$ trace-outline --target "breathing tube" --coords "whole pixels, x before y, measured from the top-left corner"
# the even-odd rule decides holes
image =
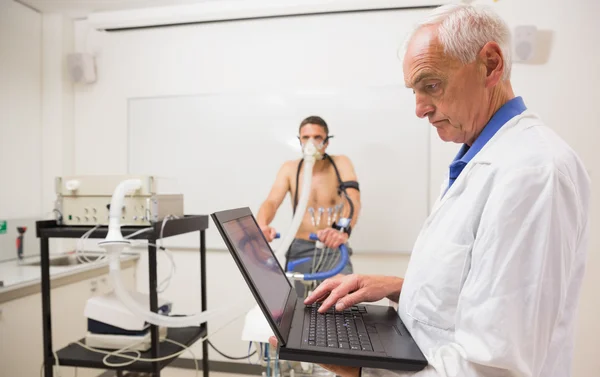
[[[123,237],[120,228],[120,218],[125,195],[129,192],[137,190],[141,187],[141,181],[136,179],[123,180],[117,187],[114,192],[111,201],[109,219],[109,227],[107,235],[104,241],[99,242],[99,246],[105,249],[109,258],[109,271],[110,279],[117,297],[127,309],[140,318],[151,324],[159,326],[175,328],[183,327],[196,326],[218,316],[222,316],[225,311],[229,312],[232,308],[227,308],[212,310],[189,316],[183,316],[171,317],[155,313],[140,305],[129,293],[121,279],[120,256],[124,248],[130,246],[131,242]]]
[[[280,260],[284,259],[287,252],[302,222],[308,203],[312,178],[312,172],[316,160],[321,158],[321,154],[312,142],[308,142],[303,149],[303,159],[306,163],[302,186],[302,195],[298,204],[298,209],[294,214],[292,222],[285,235],[276,252],[276,256]]]
[[[348,218],[350,221],[353,217],[354,213],[354,204],[348,194],[346,190],[348,187],[352,188],[359,189],[358,182],[353,181],[347,182],[342,181],[341,176],[337,167],[335,163],[332,158],[328,154],[324,154],[322,158],[327,159],[331,162],[337,177],[339,185],[338,188],[338,193],[343,194],[349,204],[350,210]],[[296,205],[298,193],[298,184],[300,169],[303,163],[303,160],[301,160],[298,166],[296,178],[296,186],[294,202],[294,216],[296,213]],[[347,227],[350,223],[348,221]],[[301,201],[303,198],[301,196]]]

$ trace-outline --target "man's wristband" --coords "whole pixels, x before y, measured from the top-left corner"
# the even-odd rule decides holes
[[[339,230],[341,230],[345,233],[349,235],[347,236],[350,237],[352,231],[352,227],[349,225],[345,228],[342,229],[338,224],[334,223],[332,224],[332,228]]]

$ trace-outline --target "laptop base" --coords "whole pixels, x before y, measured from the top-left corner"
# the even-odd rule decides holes
[[[304,305],[302,300],[298,298],[287,343],[279,348],[279,358],[283,360],[358,367],[363,367],[409,371],[417,371],[423,369],[428,363],[403,324],[394,308],[387,306],[362,304],[357,306],[361,309],[365,308],[365,312],[361,317],[369,336],[373,351],[354,350],[335,347],[308,346],[307,338],[310,310]]]

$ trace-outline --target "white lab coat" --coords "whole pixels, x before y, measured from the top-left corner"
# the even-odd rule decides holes
[[[363,376],[460,377],[494,377],[499,376],[570,377],[576,310],[584,269],[588,235],[588,220],[590,185],[588,174],[576,154],[532,112],[526,111],[504,125],[464,169],[451,188],[436,203],[415,244],[405,278],[398,309],[399,315],[431,364],[420,372],[397,372],[363,368]]]

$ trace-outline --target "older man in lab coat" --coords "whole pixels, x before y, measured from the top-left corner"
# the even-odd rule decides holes
[[[399,303],[398,313],[428,360],[429,366],[417,373],[334,366],[324,366],[342,377],[370,376],[427,377],[450,376],[473,377],[515,376],[568,377],[571,373],[575,317],[584,267],[588,237],[589,177],[576,153],[514,94],[510,83],[511,49],[508,26],[496,15],[481,8],[465,5],[451,5],[436,9],[431,17],[417,27],[407,43],[403,64],[405,84],[414,91],[417,117],[428,119],[442,140],[463,144],[451,165],[439,198],[416,240],[405,278],[353,275],[327,280],[306,300],[306,305],[322,299],[321,312],[334,305],[339,310],[363,301],[376,301],[386,297]]]

